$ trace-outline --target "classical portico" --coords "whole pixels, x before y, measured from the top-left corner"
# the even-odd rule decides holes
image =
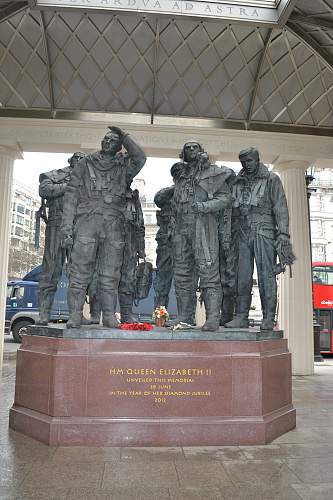
[[[194,137],[201,141],[214,160],[236,161],[240,149],[255,145],[260,150],[263,161],[274,165],[284,183],[290,210],[292,239],[297,257],[292,278],[281,277],[279,314],[280,324],[285,330],[293,356],[293,372],[300,375],[313,373],[311,284],[308,221],[304,173],[308,166],[332,167],[333,155],[333,79],[333,52],[332,48],[333,8],[326,0],[260,0],[226,1],[151,2],[114,0],[16,0],[12,1],[0,0],[0,229],[2,249],[0,267],[0,360],[3,346],[3,318],[9,234],[10,193],[14,159],[25,151],[55,152],[92,151],[97,148],[107,125],[119,125],[134,134],[150,157],[176,157],[185,140]]]

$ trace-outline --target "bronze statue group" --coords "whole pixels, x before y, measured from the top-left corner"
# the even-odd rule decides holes
[[[288,208],[282,184],[279,177],[260,162],[258,150],[251,148],[241,151],[239,157],[243,169],[236,175],[232,169],[211,164],[207,154],[196,140],[189,140],[183,147],[179,161],[171,167],[173,185],[157,192],[154,200],[159,209],[157,213],[157,277],[155,291],[155,306],[167,306],[172,279],[175,285],[178,315],[173,325],[194,325],[198,290],[205,307],[206,319],[202,331],[217,331],[221,325],[230,328],[248,328],[252,293],[254,263],[256,263],[263,319],[261,330],[273,330],[277,300],[276,276],[295,260],[290,242]],[[130,135],[113,125],[103,138],[100,151],[89,155],[75,153],[69,161],[69,167],[43,174],[40,178],[40,196],[45,199],[48,212],[42,274],[39,289],[40,325],[48,324],[53,300],[64,263],[68,263],[69,284],[68,297],[69,313],[68,328],[78,328],[84,323],[83,308],[88,294],[90,303],[91,323],[100,323],[101,317],[104,328],[117,328],[119,324],[115,315],[118,297],[122,322],[135,322],[132,312],[137,263],[145,258],[144,239],[144,223],[138,190],[131,190],[132,181],[144,166],[146,159],[145,153]]]

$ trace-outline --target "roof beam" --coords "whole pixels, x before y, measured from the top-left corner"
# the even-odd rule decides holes
[[[305,24],[316,27],[320,28],[324,28],[333,30],[333,21],[330,19],[320,17],[304,16],[296,14],[292,14],[289,19],[289,22],[300,24]]]
[[[298,0],[289,0],[284,10],[280,16],[278,23],[279,27],[283,27],[290,17],[291,14]]]
[[[45,54],[46,64],[48,79],[49,92],[50,102],[50,106],[51,116],[54,117],[55,109],[55,101],[54,96],[52,76],[51,67],[49,47],[48,42],[46,30],[45,20],[43,12],[40,12],[40,25],[42,30],[43,42]]]
[[[138,113],[114,113],[78,112],[77,110],[55,111],[55,116],[50,116],[50,110],[38,109],[16,108],[11,109],[4,107],[0,109],[0,123],[3,118],[19,119],[26,118],[24,119],[50,120],[51,118],[59,120],[59,127],[63,121],[79,122],[88,124],[91,123],[98,127],[103,123],[110,124],[116,120],[118,124],[129,126],[139,130],[141,126],[150,128],[150,114]],[[154,124],[156,128],[161,127],[170,130],[176,127],[181,127],[187,130],[193,129],[208,132],[213,129],[220,138],[220,130],[241,131],[242,135],[246,128],[243,120],[226,120],[215,118],[204,118],[197,116],[192,117],[160,115],[155,114]],[[249,130],[260,132],[268,132],[301,135],[312,135],[333,138],[333,128],[295,125],[286,125],[263,122],[252,121]]]
[[[300,28],[298,24],[289,21],[286,25],[286,29],[296,36],[302,43],[304,43],[311,52],[320,59],[323,64],[333,73],[333,56],[324,48],[311,36],[306,32]]]
[[[273,29],[270,29],[267,35],[265,40],[263,49],[260,60],[258,65],[257,72],[254,85],[254,89],[252,95],[247,118],[248,125],[251,121],[253,113],[255,101],[257,96],[260,82],[260,79],[262,71],[263,66],[266,56],[272,37],[273,33]]]
[[[154,51],[153,72],[152,86],[153,90],[152,95],[151,121],[151,124],[155,123],[154,122],[155,109],[156,87],[157,78],[158,60],[159,55],[160,37],[160,33],[159,20],[157,16],[156,21],[155,42]]]
[[[28,8],[28,2],[26,1],[20,1],[18,2],[12,2],[8,3],[8,5],[0,9],[0,22],[3,22],[7,20],[11,17],[20,12]]]

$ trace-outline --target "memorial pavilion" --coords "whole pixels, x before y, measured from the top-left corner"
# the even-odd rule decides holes
[[[263,161],[272,165],[281,176],[287,195],[291,219],[290,228],[296,257],[292,280],[286,274],[280,282],[280,325],[285,331],[293,357],[293,373],[299,375],[313,374],[313,337],[310,246],[305,172],[310,166],[333,167],[333,4],[331,0],[242,0],[238,1],[102,0],[52,0],[12,1],[0,0],[0,234],[1,244],[0,275],[0,360],[2,355],[12,180],[14,160],[25,151],[55,152],[92,151],[96,149],[107,125],[118,125],[134,134],[150,157],[176,157],[185,140],[195,137],[216,161],[237,161],[239,149],[255,146],[260,150]]]

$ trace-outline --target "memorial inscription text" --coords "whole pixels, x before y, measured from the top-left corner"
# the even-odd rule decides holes
[[[209,398],[212,396],[210,383],[213,372],[211,368],[142,368],[120,367],[110,367],[109,374],[112,378],[112,389],[109,394],[113,398],[149,398],[153,403],[158,405],[167,403],[170,398]]]

